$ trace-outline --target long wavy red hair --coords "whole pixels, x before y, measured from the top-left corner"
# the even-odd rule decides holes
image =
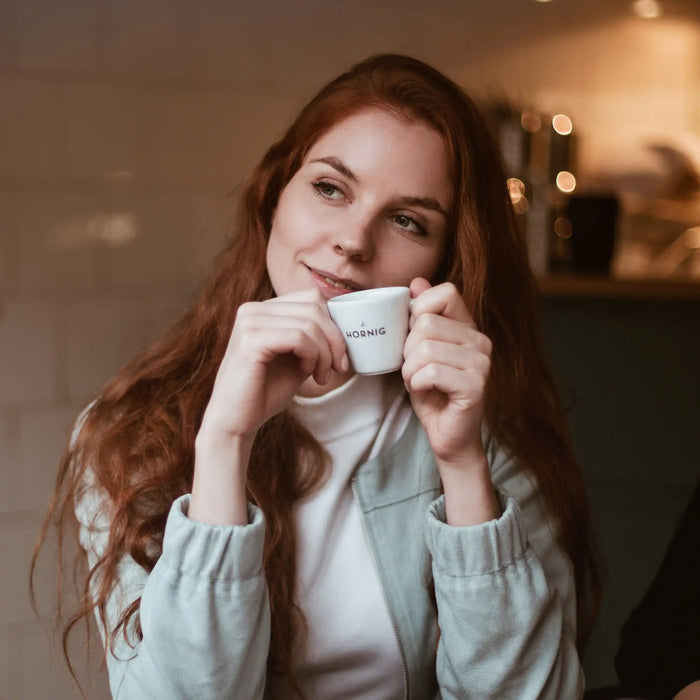
[[[267,299],[273,295],[264,260],[271,220],[280,193],[301,164],[310,147],[323,133],[357,110],[373,106],[430,125],[442,135],[451,155],[455,193],[450,219],[450,243],[437,281],[452,281],[460,291],[479,328],[493,340],[492,370],[487,390],[486,420],[495,439],[518,457],[539,484],[547,509],[558,526],[559,541],[574,565],[580,647],[588,635],[601,595],[600,570],[585,491],[569,438],[565,417],[537,330],[535,284],[528,265],[524,240],[515,222],[499,154],[474,104],[456,84],[425,63],[403,56],[383,55],[364,60],[323,88],[299,114],[285,135],[269,149],[246,183],[237,227],[197,300],[160,340],[149,346],[100,391],[77,436],[62,458],[54,496],[31,566],[53,523],[63,544],[65,529],[75,520],[73,510],[87,471],[107,499],[111,528],[107,547],[96,564],[84,577],[78,608],[64,622],[63,642],[68,664],[67,641],[75,625],[96,610],[105,622],[106,602],[116,582],[118,562],[128,554],[149,573],[160,555],[165,522],[172,502],[192,486],[195,439],[238,308],[245,301]],[[248,495],[265,512],[267,527],[264,562],[273,614],[268,672],[292,678],[293,659],[304,625],[295,597],[296,544],[292,522],[294,504],[318,484],[324,469],[324,451],[311,435],[286,412],[270,420],[261,430],[254,445],[249,470]],[[124,612],[111,635],[111,643],[132,621],[139,637],[139,599]]]

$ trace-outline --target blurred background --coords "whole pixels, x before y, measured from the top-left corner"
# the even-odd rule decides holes
[[[547,344],[570,414],[576,448],[585,472],[609,567],[607,597],[584,662],[590,689],[615,683],[613,660],[620,627],[649,584],[697,478],[700,447],[697,405],[700,289],[700,4],[695,0],[551,0],[435,0],[1,0],[0,11],[0,699],[78,698],[51,637],[49,620],[37,621],[28,604],[27,569],[39,522],[48,505],[58,460],[73,419],[106,379],[171,322],[190,299],[224,238],[234,205],[229,198],[269,144],[321,84],[357,60],[379,51],[405,52],[433,63],[470,91],[485,108],[507,163],[511,196],[527,233],[532,265],[540,280],[542,321]],[[41,611],[48,615],[53,578],[49,562],[39,570]],[[108,698],[104,675],[94,670],[89,698]]]

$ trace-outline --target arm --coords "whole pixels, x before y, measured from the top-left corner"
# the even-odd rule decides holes
[[[489,454],[493,476],[505,511],[498,519],[467,527],[450,527],[445,520],[444,496],[433,503],[428,516],[427,540],[433,559],[433,570],[441,634],[438,651],[437,674],[443,698],[580,698],[584,690],[584,678],[576,650],[575,595],[571,565],[556,543],[538,494],[530,481],[514,462],[500,453]]]
[[[405,363],[402,372],[414,409],[427,434],[445,493],[431,506],[426,537],[433,560],[433,573],[441,634],[438,647],[437,674],[443,698],[577,698],[583,693],[583,678],[575,646],[575,598],[570,565],[558,547],[539,497],[525,473],[502,453],[485,450],[482,433],[485,390],[490,370],[491,341],[479,332],[460,295],[451,283],[432,287],[420,277],[412,282],[411,331],[404,347]]]
[[[284,410],[304,382],[312,378],[319,384],[327,384],[334,372],[343,373],[349,369],[342,334],[333,323],[319,290],[310,289],[261,302],[249,302],[239,307],[235,323],[196,439],[195,462],[190,517],[201,522],[217,525],[246,523],[246,483],[249,458],[257,431],[268,419]]]
[[[245,699],[262,697],[270,637],[270,613],[267,588],[262,569],[262,555],[265,537],[263,513],[246,502],[245,491],[250,450],[259,427],[287,405],[298,388],[310,375],[325,382],[332,369],[347,370],[343,338],[333,324],[318,291],[310,290],[264,302],[241,305],[196,439],[192,495],[179,498],[173,503],[165,529],[162,553],[150,575],[127,556],[120,563],[115,585],[108,603],[105,640],[118,623],[121,613],[140,596],[141,641],[129,629],[131,646],[119,636],[115,655],[106,653],[114,698],[165,700],[235,697]],[[110,526],[108,499],[90,482],[75,510],[82,527],[81,540],[88,554],[91,569],[107,549]]]
[[[150,575],[128,556],[119,563],[119,581],[107,603],[107,623],[110,631],[115,628],[120,613],[141,595],[140,616],[143,638],[138,642],[131,624],[129,631],[129,644],[119,634],[114,655],[107,648],[106,657],[111,691],[115,699],[143,700],[201,699],[231,697],[259,700],[263,694],[269,639],[270,615],[266,584],[261,566],[264,535],[264,520],[260,510],[249,506],[250,525],[244,526],[209,526],[187,518],[189,495],[174,501],[166,526],[162,554]],[[92,568],[107,543],[109,523],[100,508],[103,504],[92,489],[75,506],[81,526],[80,537]],[[105,643],[107,636],[98,615],[98,627]]]

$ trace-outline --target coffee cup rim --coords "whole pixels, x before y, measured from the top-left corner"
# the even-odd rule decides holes
[[[366,289],[339,295],[328,300],[327,304],[350,303],[360,303],[369,299],[374,296],[389,297],[411,292],[407,286],[390,286],[388,287],[381,287]]]

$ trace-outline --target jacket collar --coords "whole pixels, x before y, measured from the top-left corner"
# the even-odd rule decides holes
[[[412,414],[404,432],[393,446],[381,454],[359,466],[354,475],[361,507],[364,512],[414,497],[418,494],[440,489],[440,481],[428,439],[416,415]]]

